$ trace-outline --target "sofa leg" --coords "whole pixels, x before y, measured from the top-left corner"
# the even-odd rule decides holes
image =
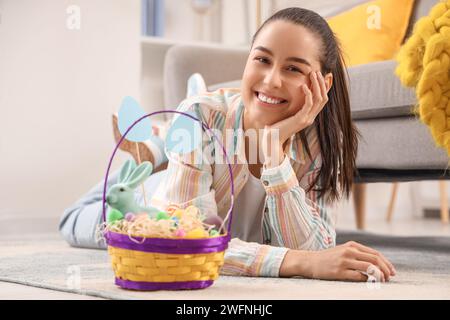
[[[353,198],[355,213],[356,223],[357,229],[361,229],[359,230],[365,229],[365,208],[366,192],[366,188],[367,184],[363,183],[355,183],[353,186]]]
[[[397,194],[399,182],[395,182],[394,184],[393,182],[391,197],[389,204],[388,209],[386,216],[386,218],[387,222],[391,222],[393,213],[394,206]]]
[[[447,189],[446,191],[447,186],[445,181],[444,180],[440,180],[439,182],[440,192],[441,212],[441,219],[442,223],[447,224],[449,223],[449,212],[447,194]]]

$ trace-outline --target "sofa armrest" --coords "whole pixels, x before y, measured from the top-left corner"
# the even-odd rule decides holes
[[[204,77],[206,84],[211,84],[225,82],[240,79],[243,73],[249,50],[246,48],[233,48],[221,46],[191,45],[187,45],[183,44],[174,46],[169,49],[166,55],[164,66],[164,101],[166,108],[173,109],[186,97],[187,83],[188,78],[194,73],[199,73]]]

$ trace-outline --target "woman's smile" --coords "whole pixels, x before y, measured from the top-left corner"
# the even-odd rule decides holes
[[[280,97],[268,94],[264,92],[258,91],[254,91],[255,100],[257,103],[257,105],[259,105],[263,107],[268,107],[272,108],[277,107],[284,107],[288,105],[288,101],[287,100]]]

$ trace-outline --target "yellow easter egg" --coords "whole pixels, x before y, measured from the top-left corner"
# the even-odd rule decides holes
[[[178,217],[176,218],[181,219],[184,213],[184,210],[180,209],[177,209],[177,211],[176,209],[172,215],[172,217]]]
[[[190,238],[192,239],[199,238],[203,238],[208,237],[207,233],[202,229],[201,228],[197,228],[193,230],[192,230],[187,233],[186,238]]]

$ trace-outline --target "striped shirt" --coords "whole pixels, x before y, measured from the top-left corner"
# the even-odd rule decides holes
[[[278,277],[283,258],[289,249],[319,250],[335,246],[335,235],[334,222],[327,211],[324,197],[319,198],[316,191],[305,192],[319,174],[321,165],[320,145],[315,127],[310,125],[305,131],[312,158],[308,157],[299,133],[290,138],[285,149],[285,158],[279,166],[272,168],[262,168],[261,178],[266,194],[261,224],[261,238],[264,243],[246,242],[234,237],[225,253],[225,262],[220,274],[271,277]],[[159,186],[152,199],[152,205],[159,207],[164,207],[170,204],[195,205],[206,215],[219,215],[224,219],[231,205],[231,179],[227,164],[196,161],[197,157],[209,149],[214,154],[222,151],[211,147],[212,140],[207,137],[202,141],[202,147],[184,156],[165,150],[169,160],[166,178]],[[234,179],[235,197],[237,197],[251,174],[245,159],[245,140],[242,134],[228,135],[230,131],[236,133],[243,129],[243,114],[244,106],[239,89],[231,89],[227,88],[194,96],[183,101],[178,107],[177,111],[193,113],[213,130],[222,134],[222,141],[230,161]]]

